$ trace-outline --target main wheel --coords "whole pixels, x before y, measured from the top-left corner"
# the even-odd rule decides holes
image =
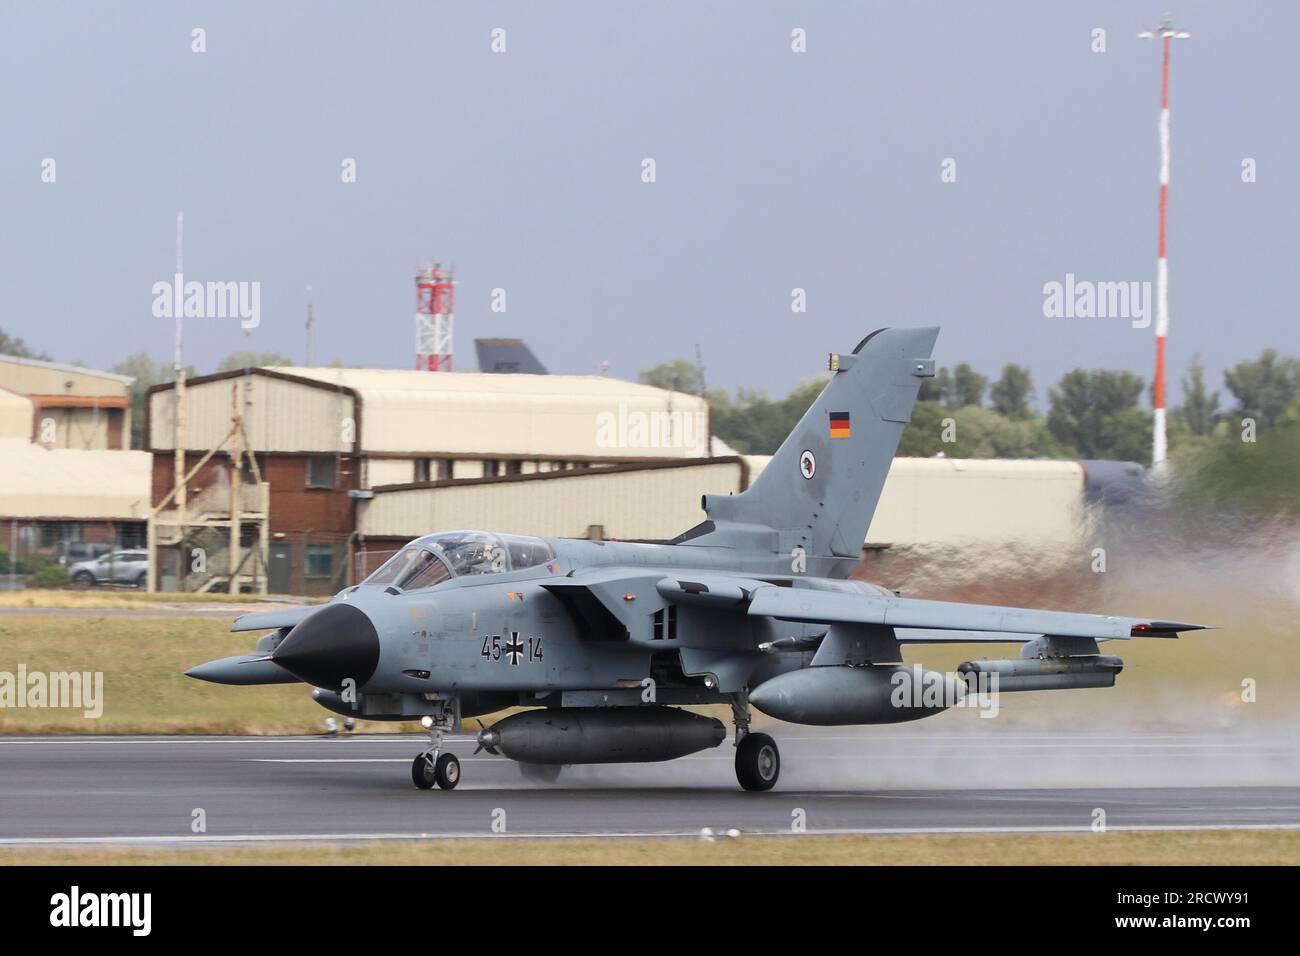
[[[775,742],[769,735],[761,733],[749,733],[742,738],[736,749],[735,764],[737,778],[742,788],[748,791],[766,791],[771,789],[778,780],[780,769],[780,760],[779,751]]]
[[[518,765],[522,775],[527,781],[552,784],[557,781],[562,769],[560,764],[541,764],[520,762]]]
[[[416,788],[424,790],[432,789],[435,785],[436,766],[430,754],[420,754],[414,759],[411,770],[413,782]]]
[[[455,755],[448,752],[440,755],[437,760],[434,773],[437,784],[443,789],[450,790],[456,787],[460,778],[460,767],[459,762]]]

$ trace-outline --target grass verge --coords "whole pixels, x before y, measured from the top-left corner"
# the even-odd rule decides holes
[[[133,589],[100,588],[83,590],[73,589],[33,589],[15,591],[0,591],[0,608],[115,609],[200,604],[228,604],[246,606],[288,600],[285,596],[171,593],[149,593]]]
[[[81,710],[0,708],[0,734],[140,734],[144,733],[287,734],[319,732],[327,712],[311,700],[309,689],[302,685],[227,687],[186,678],[183,671],[198,662],[251,651],[256,635],[229,633],[229,620],[215,618],[27,617],[0,617],[0,671],[15,672],[24,663],[28,672],[103,672],[103,712],[100,718],[87,719]],[[362,728],[373,731],[408,725],[363,723]]]
[[[279,846],[244,848],[205,847],[165,848],[76,848],[0,849],[0,865],[589,865],[946,865],[1300,865],[1300,831],[1201,831],[1131,832],[1078,835],[950,835],[821,837],[817,836],[757,837],[706,841],[681,839],[432,840],[350,845]]]

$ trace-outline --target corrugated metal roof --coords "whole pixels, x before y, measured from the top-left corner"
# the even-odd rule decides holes
[[[34,369],[69,374],[86,378],[99,379],[128,387],[136,380],[132,377],[85,367],[35,359],[0,353],[0,364],[9,364]]]
[[[236,409],[245,416],[244,429],[254,452],[351,453],[355,429],[353,399],[349,394],[301,382],[254,374],[217,377],[201,380],[187,388],[187,417],[186,446],[191,450],[208,450],[225,440]],[[173,386],[149,393],[149,446],[157,451],[174,448],[176,396]]]
[[[700,397],[602,376],[453,373],[401,370],[276,367],[272,371],[354,390],[361,397],[360,436],[363,453],[455,453],[549,458],[582,457],[694,458],[708,456],[707,402]]]
[[[453,527],[480,527],[556,536],[581,536],[588,524],[603,525],[609,537],[667,539],[701,520],[700,494],[738,492],[742,473],[732,460],[679,466],[563,472],[561,477],[494,482],[448,483],[436,486],[382,489],[361,509],[361,532],[373,536],[410,536]],[[895,458],[865,542],[872,545],[1022,546],[1060,555],[1072,554],[1082,529],[1084,497],[1083,467],[1077,462],[1048,460],[980,460]],[[768,456],[743,456],[752,485]]]
[[[24,439],[0,437],[0,516],[32,518],[98,518],[139,519],[147,516],[149,506],[152,456],[144,451],[49,449]]]
[[[699,504],[702,493],[727,494],[740,490],[744,468],[736,459],[706,460],[687,463],[588,469],[501,481],[448,482],[437,486],[382,489],[359,510],[359,529],[363,535],[412,538],[435,530],[468,527],[560,537],[584,537],[589,525],[602,525],[606,537],[639,540],[667,540],[702,520]]]
[[[365,399],[387,393],[409,393],[433,395],[468,393],[479,395],[542,396],[569,396],[579,401],[595,397],[623,397],[662,401],[670,397],[683,400],[704,401],[697,397],[606,376],[544,375],[468,372],[440,373],[412,370],[333,368],[272,367],[272,371],[318,380],[329,385],[341,385],[359,390]]]
[[[26,397],[0,387],[0,437],[7,437],[27,439],[31,438],[33,427],[33,403]]]

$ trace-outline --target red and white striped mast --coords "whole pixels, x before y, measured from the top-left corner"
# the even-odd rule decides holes
[[[435,262],[432,266],[418,268],[416,276],[417,308],[415,315],[415,366],[417,370],[452,372],[454,313],[454,268],[445,268]]]
[[[1168,275],[1166,233],[1170,155],[1169,83],[1171,40],[1190,38],[1190,33],[1173,28],[1168,13],[1165,13],[1161,23],[1156,29],[1139,33],[1142,38],[1161,38],[1163,50],[1162,77],[1159,123],[1159,136],[1161,155],[1159,180],[1157,285],[1156,306],[1156,359],[1153,395],[1154,427],[1153,431],[1152,462],[1153,470],[1163,467],[1167,453],[1165,391],[1165,346],[1168,327]]]

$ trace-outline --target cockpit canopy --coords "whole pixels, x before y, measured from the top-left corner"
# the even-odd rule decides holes
[[[424,537],[402,549],[361,583],[368,585],[391,586],[406,590],[431,587],[453,577],[508,572],[541,565],[555,558],[555,551],[546,541],[535,537],[475,531],[453,531]]]

